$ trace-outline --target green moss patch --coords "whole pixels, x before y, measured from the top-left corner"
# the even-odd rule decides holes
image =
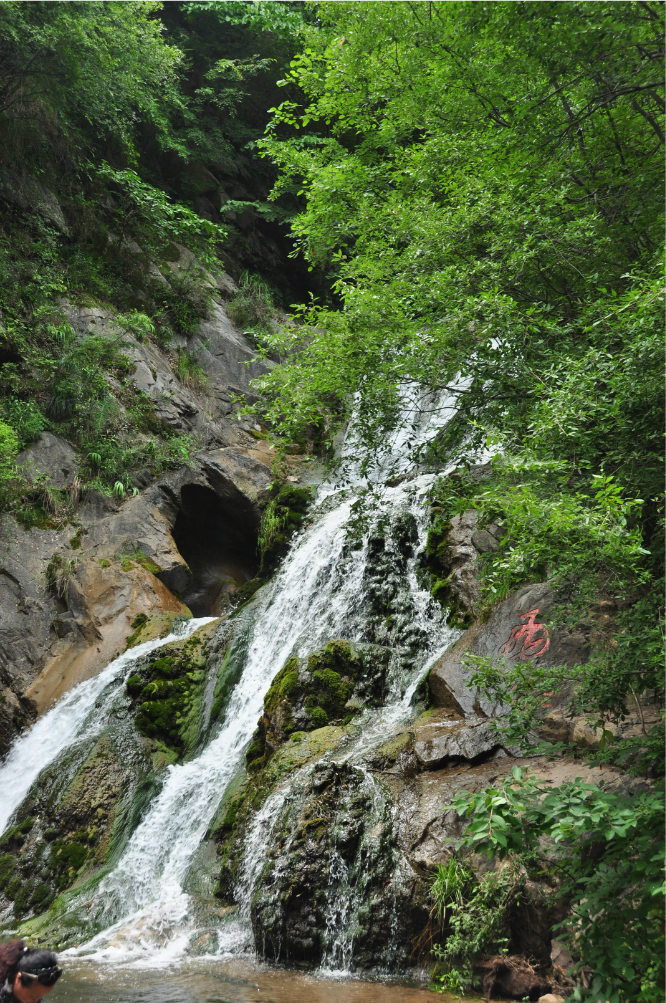
[[[390,653],[388,649],[375,645],[359,645],[337,638],[305,659],[290,658],[275,677],[264,700],[264,711],[246,754],[246,761],[251,772],[260,769],[277,748],[294,733],[305,734],[330,724],[346,725],[365,707],[381,704]]]
[[[141,734],[180,756],[188,753],[193,749],[198,737],[206,672],[207,652],[206,641],[217,624],[213,623],[187,640],[175,642],[164,647],[144,664],[126,682],[126,690],[132,700],[136,728]],[[139,629],[145,629],[149,621]]]
[[[125,650],[129,649],[150,640],[165,637],[172,631],[174,621],[181,619],[191,619],[192,614],[184,604],[179,612],[163,612],[149,616],[145,614],[139,614],[132,623],[133,633],[127,638]]]
[[[291,485],[272,485],[273,496],[267,506],[263,516],[259,534],[260,566],[261,575],[265,577],[271,573],[285,554],[292,536],[301,526],[312,498],[312,490],[308,488],[301,488]]]

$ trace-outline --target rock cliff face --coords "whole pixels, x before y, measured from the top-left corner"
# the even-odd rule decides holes
[[[250,381],[265,371],[267,363],[257,359],[251,345],[228,318],[221,300],[214,298],[210,304],[208,319],[202,321],[190,339],[180,335],[172,336],[171,347],[165,352],[149,341],[140,341],[120,325],[116,314],[110,309],[77,306],[64,299],[61,304],[62,313],[79,337],[90,333],[121,336],[125,344],[124,353],[135,363],[131,381],[135,388],[147,394],[155,403],[157,417],[176,431],[197,432],[204,447],[251,444],[241,426],[232,420],[234,395],[247,394]],[[184,349],[194,358],[205,374],[209,385],[199,392],[178,380],[171,365],[178,349]],[[214,281],[211,276],[209,285],[215,290]],[[181,247],[181,255],[189,254]]]
[[[186,344],[209,379],[205,394],[177,381],[166,354],[126,333],[123,337],[135,366],[131,382],[155,401],[158,416],[175,430],[197,435],[202,448],[191,463],[157,478],[147,469],[136,476],[141,493],[120,503],[93,490],[79,497],[76,450],[64,439],[47,431],[18,458],[27,479],[67,491],[75,503],[68,518],[51,524],[59,528],[24,527],[12,515],[0,515],[0,755],[22,727],[74,685],[96,673],[122,651],[138,617],[161,617],[165,628],[173,616],[214,615],[227,609],[234,592],[257,573],[258,563],[256,543],[261,514],[269,498],[272,456],[265,443],[252,438],[232,413],[232,396],[247,389],[249,380],[263,370],[247,341],[228,319],[220,302],[214,302],[210,316]],[[75,306],[64,301],[62,308],[78,336],[94,333],[118,333],[118,320],[111,310]]]

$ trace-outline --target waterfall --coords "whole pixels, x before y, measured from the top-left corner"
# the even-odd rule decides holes
[[[387,673],[388,695],[381,708],[363,710],[337,758],[353,764],[398,723],[409,720],[414,692],[430,663],[456,636],[445,624],[439,608],[418,581],[417,560],[425,542],[428,520],[424,497],[433,477],[412,471],[386,484],[387,473],[404,468],[406,430],[398,428],[380,466],[381,482],[369,482],[355,466],[352,478],[322,487],[303,529],[273,580],[224,629],[232,634],[229,652],[243,666],[221,722],[211,729],[207,745],[188,761],[167,767],[162,784],[115,864],[83,898],[73,895],[67,905],[99,932],[75,952],[103,961],[167,962],[185,952],[202,922],[202,897],[192,893],[190,880],[201,846],[228,787],[239,775],[270,684],[290,656],[305,656],[335,638],[363,642],[371,625],[375,641],[393,650]],[[69,745],[95,733],[133,658],[168,640],[145,645],[111,664],[101,675],[75,689],[29,733],[47,736],[54,722],[60,723],[48,752],[30,752],[29,735],[16,744],[10,759],[20,777],[31,754],[35,760],[30,782],[26,773],[23,794],[42,768]],[[241,908],[232,919],[218,924],[218,951],[237,951],[251,945],[250,904],[262,878],[267,849],[284,806],[298,797],[299,783],[307,784],[313,767],[306,767],[270,796],[256,817],[246,845],[244,866],[236,896]],[[327,943],[324,962],[331,968],[348,968],[353,957],[355,913],[364,884],[341,857],[332,861],[327,899]],[[351,765],[378,818],[387,810],[372,776],[359,765]],[[414,538],[398,574],[398,540],[407,525]],[[377,616],[373,604],[389,590],[392,616]],[[441,422],[424,421],[420,435],[426,439]],[[379,566],[373,544],[381,534],[384,541]],[[379,852],[368,835],[368,854]],[[206,620],[188,622],[190,632]],[[13,808],[23,797],[18,788]],[[210,908],[203,924],[210,926]]]
[[[100,732],[108,721],[109,710],[131,669],[142,656],[175,640],[186,638],[200,627],[215,618],[205,617],[181,622],[167,637],[146,642],[119,656],[96,676],[79,684],[65,695],[56,705],[16,740],[0,769],[0,788],[3,794],[0,806],[0,833],[4,832],[14,812],[27,794],[34,781],[62,752],[78,743],[86,742]]]

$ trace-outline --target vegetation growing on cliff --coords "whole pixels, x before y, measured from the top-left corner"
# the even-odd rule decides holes
[[[124,494],[132,491],[132,474],[144,467],[158,472],[187,460],[196,443],[158,418],[153,401],[132,386],[133,365],[123,352],[126,332],[164,352],[179,379],[202,390],[201,367],[184,351],[168,353],[173,334],[189,336],[210,308],[211,272],[259,270],[273,279],[269,299],[281,300],[276,286],[287,253],[282,222],[288,208],[267,207],[266,198],[277,172],[253,147],[279,94],[274,81],[297,44],[269,8],[248,23],[245,4],[151,3],[4,3],[0,12],[0,278],[0,404],[3,505],[17,511],[40,505],[30,487],[13,476],[12,459],[48,428],[72,441],[80,453],[80,481],[108,492],[119,483]],[[83,339],[69,325],[63,300],[113,311],[110,331]]]
[[[463,470],[436,490],[435,530],[470,506],[479,511],[479,526],[494,524],[498,543],[480,562],[485,609],[527,582],[551,580],[566,601],[564,617],[593,628],[593,657],[575,672],[570,707],[600,723],[621,719],[644,692],[663,700],[661,661],[663,611],[662,388],[663,274],[663,14],[662,3],[340,3],[317,3],[317,24],[303,26],[304,42],[287,75],[305,97],[280,104],[264,148],[281,169],[274,196],[298,184],[308,202],[291,226],[304,257],[331,276],[333,299],[303,309],[300,325],[263,336],[264,348],[285,359],[257,383],[263,397],[255,409],[292,439],[308,421],[332,434],[356,413],[352,434],[369,461],[408,406],[417,414],[455,403],[457,412],[422,459],[438,464],[458,457]],[[589,999],[656,999],[647,960],[619,970],[601,920],[581,905],[576,914],[585,948],[598,975]],[[523,732],[541,704],[535,695],[563,681],[522,663],[508,676],[478,664],[476,685],[510,705],[508,727]],[[655,735],[614,752],[620,763],[638,751],[641,768],[655,771]],[[463,469],[488,452],[495,455],[486,478],[468,477]],[[659,954],[654,917],[648,908],[640,936]],[[591,879],[581,843],[570,848],[583,884]],[[625,832],[640,867],[653,851]],[[606,881],[633,881],[608,859]],[[613,612],[602,624],[591,605],[602,599]],[[616,958],[630,948],[633,936],[620,940]]]
[[[312,497],[312,491],[308,488],[301,488],[287,484],[274,483],[272,490],[272,496],[263,514],[258,541],[260,557],[260,573],[266,575],[273,571],[279,561],[285,554],[290,540],[294,533],[302,524]]]
[[[630,1000],[639,1003],[657,1003],[663,996],[663,892],[664,870],[663,827],[663,797],[661,791],[611,792],[578,779],[557,788],[537,784],[533,777],[514,766],[512,777],[497,788],[472,796],[461,793],[453,803],[461,815],[472,819],[462,843],[478,852],[504,857],[510,852],[524,858],[535,852],[545,836],[562,849],[556,867],[560,881],[559,896],[572,899],[571,914],[560,925],[557,936],[569,943],[593,974],[590,992],[577,988],[572,999]]]

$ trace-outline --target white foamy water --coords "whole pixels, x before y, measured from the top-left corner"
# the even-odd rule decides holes
[[[246,621],[235,628],[246,647],[241,677],[232,694],[221,729],[199,756],[183,764],[171,766],[161,790],[130,839],[115,869],[102,879],[89,910],[90,918],[104,929],[78,951],[103,961],[140,960],[167,963],[187,949],[189,936],[197,927],[197,902],[184,891],[188,870],[226,789],[241,768],[246,749],[263,710],[264,697],[275,675],[292,654],[304,656],[337,636],[361,641],[368,614],[363,612],[368,555],[367,542],[349,553],[348,534],[355,497],[344,493],[328,498],[294,545],[281,570]],[[281,794],[270,800],[256,821],[245,869],[242,911],[247,919],[252,887],[262,865]],[[432,646],[439,649],[452,635],[438,616],[434,619],[429,596],[417,586],[412,557],[404,585],[411,597],[414,622],[430,629]],[[422,671],[415,667],[408,680],[397,679],[387,707],[366,716],[373,737],[397,719],[409,715],[409,702]],[[423,536],[426,516],[415,485],[381,489],[380,507],[387,517],[409,510],[418,515]],[[234,950],[248,939],[248,923],[232,924],[219,932],[220,950]]]
[[[429,593],[419,583],[416,570],[419,553],[425,542],[429,521],[422,497],[432,481],[431,475],[423,475],[395,488],[376,487],[367,499],[375,517],[366,528],[364,545],[357,558],[363,574],[353,576],[353,591],[345,594],[346,610],[341,612],[339,636],[360,641],[367,621],[363,580],[369,563],[368,542],[379,526],[388,527],[392,520],[408,512],[415,517],[419,539],[401,581],[401,595],[409,597],[409,621],[411,629],[422,632],[420,652],[406,668],[393,664],[388,673],[389,685],[384,706],[368,709],[355,719],[355,727],[340,748],[322,758],[353,765],[365,776],[364,783],[371,796],[377,818],[384,807],[385,795],[362,764],[369,752],[413,719],[415,694],[429,667],[459,635],[459,631],[447,627]],[[286,805],[299,805],[316,764],[309,764],[291,775],[271,794],[254,819],[245,838],[242,869],[233,895],[249,925],[254,894],[261,885],[262,904],[278,902],[282,872],[287,865],[289,841],[285,845],[278,860],[272,859],[278,826],[283,840]],[[358,926],[357,912],[362,903],[364,891],[356,866],[351,867],[334,851],[326,863],[329,870],[329,885],[326,891],[326,925],[321,972],[332,976],[348,973],[352,964],[355,937]],[[268,877],[261,874],[268,861]],[[392,945],[387,943],[387,959]]]
[[[227,785],[236,774],[263,708],[263,700],[273,678],[290,655],[307,653],[339,634],[361,589],[364,566],[361,554],[356,561],[340,563],[351,502],[342,501],[306,532],[294,548],[249,627],[250,633],[242,676],[233,693],[220,732],[195,760],[171,767],[162,789],[130,840],[116,868],[101,882],[90,912],[98,923],[113,925],[85,946],[107,960],[117,958],[123,943],[130,956],[148,950],[151,929],[159,933],[151,948],[164,948],[164,917],[180,914],[187,900],[182,889],[189,865],[211,821]],[[138,940],[132,930],[139,919],[146,934]]]
[[[4,831],[13,814],[41,772],[52,763],[62,751],[95,736],[108,722],[108,714],[118,688],[114,683],[121,685],[137,658],[172,641],[187,637],[197,629],[214,618],[206,617],[182,621],[177,633],[170,633],[167,637],[146,642],[119,656],[96,676],[81,683],[69,692],[48,712],[16,740],[0,768],[0,788],[2,795],[0,806],[0,833]]]
[[[231,695],[222,724],[213,729],[211,741],[196,757],[166,770],[162,786],[129,839],[118,862],[84,898],[75,895],[67,905],[102,931],[75,951],[93,960],[151,965],[169,964],[187,952],[206,910],[203,900],[185,891],[197,852],[229,785],[242,768],[245,752],[263,709],[263,699],[274,677],[291,655],[305,656],[335,637],[359,642],[366,638],[377,577],[369,542],[373,533],[386,539],[386,580],[396,598],[394,621],[402,621],[404,630],[387,675],[388,691],[385,707],[365,711],[356,719],[357,731],[336,758],[355,762],[401,720],[410,718],[412,698],[428,664],[453,641],[456,633],[448,629],[416,576],[417,554],[424,543],[428,518],[422,498],[433,477],[417,476],[408,459],[413,447],[437,433],[454,409],[442,398],[393,434],[371,480],[361,473],[348,441],[347,476],[321,489],[305,530],[295,541],[279,573],[233,624],[235,657],[242,660],[241,676]],[[37,777],[64,749],[90,738],[104,727],[114,699],[135,658],[174,638],[145,644],[113,662],[100,675],[76,688],[17,742],[0,773],[4,791],[11,791],[11,805],[3,804],[7,820]],[[249,912],[253,889],[260,876],[280,809],[306,778],[302,770],[267,800],[250,831],[239,892],[241,914],[217,925],[218,952],[243,951],[250,942]],[[328,898],[327,962],[331,968],[349,967],[353,951],[354,877],[341,868],[332,875]],[[410,512],[416,521],[419,540],[405,566],[387,527]],[[380,482],[397,472],[409,474],[406,483],[391,488]],[[186,635],[212,618],[204,618],[186,624]],[[202,923],[207,930],[216,925],[209,914]],[[420,638],[410,650],[409,631]],[[341,488],[352,482],[352,492]],[[379,644],[393,644],[388,637]]]

